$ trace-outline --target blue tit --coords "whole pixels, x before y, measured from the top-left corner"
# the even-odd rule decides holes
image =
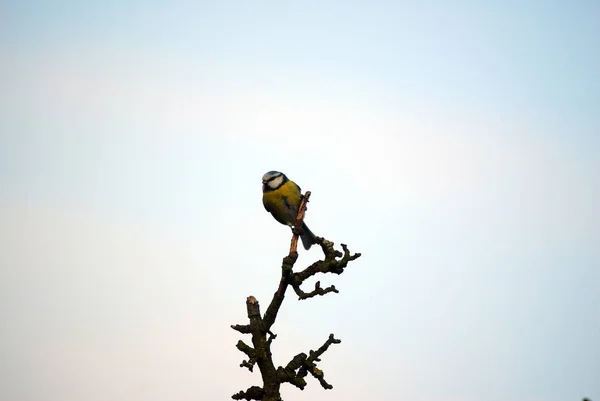
[[[285,174],[277,171],[270,171],[262,176],[263,192],[263,204],[266,210],[271,213],[276,220],[282,224],[292,227],[295,222],[302,197],[301,189],[297,184],[287,178]],[[303,224],[301,228],[302,232],[301,239],[304,247],[307,251],[312,245],[316,243],[316,237],[303,222]]]

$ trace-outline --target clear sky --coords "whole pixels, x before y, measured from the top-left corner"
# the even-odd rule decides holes
[[[221,400],[260,381],[259,375],[238,367],[244,356],[233,347],[242,336],[228,325],[246,322],[245,298],[256,295],[264,309],[277,285],[281,258],[286,254],[291,233],[262,210],[260,177],[268,170],[279,170],[313,193],[306,221],[314,232],[364,254],[342,276],[318,277],[324,285],[335,284],[341,293],[301,302],[288,295],[275,327],[274,358],[282,366],[297,353],[319,347],[333,331],[343,342],[325,353],[321,366],[334,389],[326,392],[312,379],[304,392],[284,386],[285,400],[542,401],[600,399],[600,4],[592,1],[404,2],[311,1],[197,2],[33,2],[25,0],[0,3],[0,399],[10,401],[84,401]],[[300,254],[299,268],[321,257],[318,248]]]

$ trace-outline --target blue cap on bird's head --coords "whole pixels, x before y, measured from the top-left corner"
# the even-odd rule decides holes
[[[270,171],[266,173],[265,173],[262,178],[262,182],[263,184],[266,183],[271,180],[281,176],[285,177],[285,174],[282,173],[278,171]]]
[[[264,192],[277,189],[290,180],[282,173],[278,171],[269,171],[263,175],[262,179],[263,189]]]

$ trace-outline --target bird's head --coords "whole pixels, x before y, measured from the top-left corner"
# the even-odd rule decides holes
[[[288,181],[287,177],[283,173],[276,171],[269,171],[263,175],[262,180],[263,188],[263,192],[274,190],[278,188],[286,182]]]

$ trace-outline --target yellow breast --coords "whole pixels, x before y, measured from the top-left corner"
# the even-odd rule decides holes
[[[266,210],[270,212],[274,216],[276,220],[283,224],[289,225],[294,223],[301,198],[301,193],[299,187],[292,181],[288,181],[276,190],[265,192],[263,194],[263,204]]]

